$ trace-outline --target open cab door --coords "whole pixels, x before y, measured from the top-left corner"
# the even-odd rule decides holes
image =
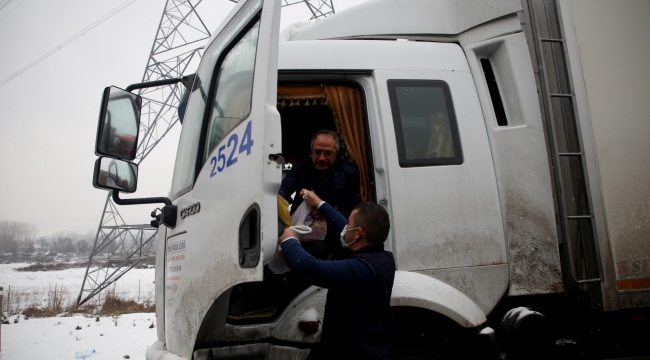
[[[175,229],[167,228],[163,244],[158,244],[157,255],[165,260],[157,262],[158,282],[163,277],[160,272],[164,267],[164,286],[157,289],[164,292],[164,304],[158,303],[163,308],[164,324],[164,341],[168,351],[188,359],[195,348],[216,340],[224,326],[227,313],[230,289],[237,284],[263,280],[263,264],[271,260],[276,248],[278,235],[277,195],[282,175],[282,167],[273,155],[281,152],[281,135],[280,118],[276,106],[280,0],[241,0],[209,41],[195,78],[185,115],[176,161],[170,197],[178,209],[179,216]]]

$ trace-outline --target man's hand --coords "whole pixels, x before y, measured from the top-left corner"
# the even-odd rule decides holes
[[[296,238],[294,231],[290,228],[285,228],[284,232],[283,233],[279,238],[278,240],[278,244],[279,244],[283,241],[288,238]]]
[[[303,189],[300,191],[300,195],[304,200],[307,204],[313,208],[316,208],[322,201],[316,194],[315,192],[307,190],[308,189]]]
[[[311,207],[310,211],[310,215],[316,220],[325,220],[325,216],[324,218],[315,207]]]

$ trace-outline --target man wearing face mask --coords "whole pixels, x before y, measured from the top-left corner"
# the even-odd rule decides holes
[[[395,271],[395,263],[392,253],[384,250],[383,244],[388,236],[390,226],[388,214],[384,208],[375,203],[363,202],[354,207],[348,221],[330,205],[323,201],[314,193],[303,189],[300,194],[309,205],[316,208],[326,219],[328,227],[340,232],[340,241],[344,248],[336,260],[319,260],[303,250],[300,243],[291,229],[287,228],[279,239],[287,264],[292,271],[307,277],[312,284],[328,289],[320,344],[310,354],[309,359],[388,359],[392,343],[393,329],[393,317],[390,301]]]
[[[347,218],[355,205],[361,201],[359,193],[359,172],[358,168],[339,157],[340,141],[338,136],[335,132],[328,130],[318,130],[311,139],[311,157],[294,162],[291,171],[284,177],[278,194],[292,205],[292,211],[296,210],[304,200],[302,196],[291,197],[292,193],[297,193],[304,188],[309,189],[312,194],[316,193]],[[302,278],[290,273],[278,275],[273,274],[269,268],[265,267],[264,280],[237,300],[229,307],[229,315],[233,320],[252,313],[276,308],[291,298],[293,294],[308,285]],[[324,241],[308,241],[303,244],[305,249],[311,254],[320,258],[326,258],[332,254],[340,251],[338,236],[341,229],[334,229],[328,226]],[[314,219],[324,219],[323,215],[314,207],[311,212]]]
[[[302,197],[296,196],[292,200],[291,195],[298,192],[302,189],[307,189],[315,193],[344,216],[348,217],[354,206],[361,201],[359,193],[359,171],[357,167],[341,159],[338,155],[340,144],[339,136],[334,132],[329,130],[320,130],[315,133],[311,140],[311,156],[293,163],[293,167],[283,180],[278,194],[292,204],[292,213],[300,206],[303,201]],[[328,228],[324,242],[318,241],[303,244],[310,253],[319,257],[324,257],[339,249],[338,242],[338,233]],[[323,219],[323,215],[313,207],[312,214],[316,219]]]

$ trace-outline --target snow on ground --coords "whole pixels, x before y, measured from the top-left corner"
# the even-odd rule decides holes
[[[71,301],[75,300],[79,293],[86,269],[81,267],[55,271],[42,271],[32,272],[15,270],[16,268],[25,267],[30,263],[14,263],[12,264],[0,264],[0,286],[4,287],[5,304],[12,293],[18,296],[22,294],[24,298],[20,304],[23,309],[38,302],[42,303],[46,300],[48,291],[54,289],[54,287],[61,288],[68,294]],[[131,299],[141,302],[148,300],[154,302],[155,286],[154,282],[155,276],[155,269],[132,269],[125,274],[107,290],[114,291],[121,299]],[[103,281],[103,277],[97,279],[98,282]],[[41,296],[30,296],[35,293]]]
[[[157,329],[148,327],[153,323],[156,327],[155,320],[155,313],[138,313],[121,315],[115,319],[111,317],[100,317],[100,321],[96,322],[96,317],[86,317],[79,315],[67,317],[31,318],[25,321],[21,315],[18,324],[12,321],[19,316],[11,316],[9,325],[2,325],[2,360],[47,359],[75,359],[77,352],[92,354],[93,349],[96,353],[88,358],[94,360],[115,360],[124,359],[126,354],[132,360],[145,359],[146,349],[157,339]]]
[[[88,317],[77,315],[70,317],[32,318],[25,320],[22,316],[14,315],[10,316],[10,324],[1,325],[2,352],[0,356],[2,360],[47,359],[75,359],[76,352],[96,351],[89,359],[103,360],[108,359],[118,360],[127,355],[132,359],[145,359],[145,349],[156,341],[157,333],[156,327],[148,328],[152,323],[156,326],[154,313],[140,313],[138,314],[125,314],[117,317],[117,327],[112,317],[100,317],[100,321],[96,322],[96,316]],[[46,304],[47,292],[55,286],[69,293],[69,297],[74,298],[78,295],[86,268],[75,268],[57,271],[20,272],[13,269],[30,265],[26,263],[0,264],[0,285],[4,288],[2,292],[6,305],[9,295],[17,299],[23,294],[20,309],[36,303]],[[154,269],[132,269],[110,287],[119,296],[124,299],[138,299],[142,302],[148,300],[153,301],[154,293]],[[15,318],[19,318],[19,323],[14,323]],[[27,293],[36,295],[23,296]],[[78,325],[81,329],[75,330]]]

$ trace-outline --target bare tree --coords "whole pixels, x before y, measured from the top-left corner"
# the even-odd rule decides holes
[[[85,239],[78,239],[76,243],[76,251],[78,254],[87,253],[91,250],[91,244]]]
[[[39,253],[43,254],[48,250],[50,241],[45,237],[39,237],[36,241],[36,243],[39,247]]]
[[[15,221],[10,221],[2,220],[0,223],[0,252],[5,253],[17,253],[22,246],[27,242],[33,242],[36,236],[37,230],[38,230],[37,225],[30,223]]]
[[[75,251],[74,240],[77,236],[77,234],[71,231],[58,231],[55,236],[54,247],[56,253],[72,253]]]
[[[30,254],[35,252],[35,244],[34,240],[27,240],[25,241],[24,241],[21,247],[21,251],[25,252]]]

